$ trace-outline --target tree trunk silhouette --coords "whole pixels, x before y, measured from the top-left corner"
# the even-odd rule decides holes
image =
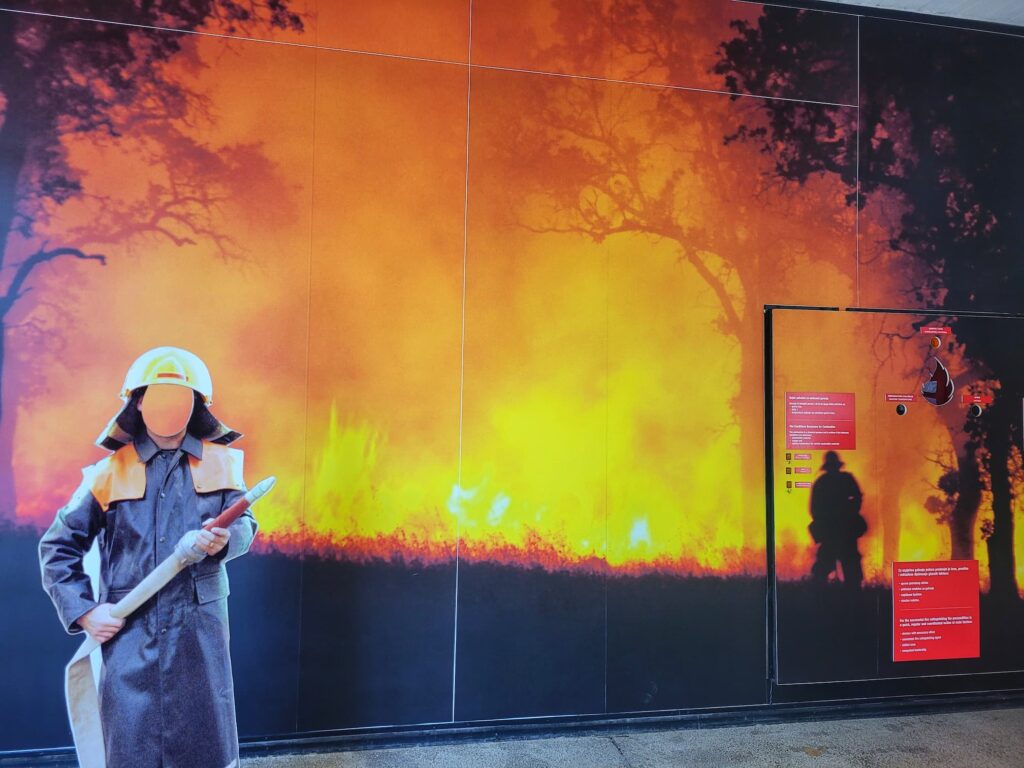
[[[2,374],[7,350],[6,331],[0,327],[0,409],[3,409],[3,417],[0,421],[0,521],[14,519],[16,512],[17,492],[13,467],[13,443],[15,419],[14,417],[15,409],[7,407],[16,399],[8,391],[5,379]]]
[[[882,542],[882,558],[883,566],[888,568],[890,564],[899,560],[899,552],[901,537],[902,516],[899,501],[904,482],[902,476],[893,477],[888,473],[878,472],[876,467],[875,476],[883,478],[878,485],[879,508],[878,520],[881,526]]]
[[[980,470],[976,456],[977,444],[970,440],[964,440],[957,448],[956,454],[957,462],[958,492],[957,500],[950,517],[949,525],[951,537],[951,560],[975,560],[975,531],[982,490]]]
[[[718,300],[723,313],[722,330],[734,339],[740,348],[738,387],[730,405],[738,432],[739,465],[736,470],[739,477],[739,506],[742,547],[761,551],[765,545],[764,466],[764,405],[763,306],[758,303],[756,276],[759,265],[747,263],[740,259],[729,259],[747,293],[739,308],[737,299],[729,293],[724,282],[710,269],[702,252],[687,246],[688,238],[675,226],[650,229],[656,234],[673,237],[679,245],[683,255],[682,260],[694,267],[702,281],[706,283]],[[712,239],[704,236],[703,240],[708,243]],[[731,244],[721,243],[725,248]]]
[[[14,35],[17,13],[2,13],[0,17],[0,85],[6,98],[3,122],[0,128],[0,236],[0,269],[7,267],[8,250],[17,212],[18,186],[34,131],[31,92],[32,80],[16,60]],[[0,308],[0,520],[14,518],[16,503],[16,493],[13,469],[13,440],[15,409],[9,406],[13,399],[7,391],[5,374],[7,358],[9,326],[8,314],[16,296],[5,296]]]
[[[32,287],[30,278],[38,265],[67,257],[106,263],[106,255],[91,250],[146,234],[168,239],[179,246],[196,242],[194,237],[208,238],[224,255],[230,254],[231,238],[217,231],[209,214],[222,199],[216,175],[224,170],[204,160],[214,152],[176,126],[189,123],[190,111],[205,100],[162,66],[183,51],[190,33],[212,19],[220,32],[252,34],[270,28],[303,31],[303,17],[289,9],[287,0],[233,0],[226,2],[133,4],[133,25],[101,24],[28,13],[0,12],[0,312],[0,519],[12,517],[16,507],[12,462],[16,407],[23,393],[11,382],[14,307]],[[151,136],[165,151],[149,153],[147,165],[165,165],[171,181],[149,185],[148,199],[112,205],[104,200],[92,225],[68,228],[57,214],[67,201],[82,194],[83,170],[75,167],[63,137],[92,134],[114,142],[125,134],[161,121],[164,125]],[[107,3],[91,0],[77,4],[82,19],[101,17]],[[32,322],[33,305],[19,308],[16,320]],[[41,3],[27,2],[25,11],[46,10]]]
[[[979,446],[977,440],[965,429],[963,408],[953,408],[952,404],[938,410],[948,432],[956,461],[957,498],[948,520],[951,543],[950,559],[975,559],[975,532],[982,491],[982,476],[977,451]],[[970,367],[962,374],[963,378],[975,378],[980,374]]]
[[[739,431],[740,487],[741,522],[744,546],[749,549],[761,549],[765,546],[766,514],[764,499],[764,405],[763,308],[754,301],[747,300],[742,321],[744,328],[736,337],[740,350],[739,388],[730,405]]]
[[[1013,546],[1013,524],[1012,495],[1008,463],[1010,443],[1007,424],[1002,408],[994,407],[990,413],[988,442],[989,454],[989,474],[992,494],[993,520],[992,534],[987,541],[992,596],[1003,600],[1014,601],[1019,598],[1015,569],[1015,556]]]

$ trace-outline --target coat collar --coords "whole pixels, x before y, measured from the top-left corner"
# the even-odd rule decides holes
[[[134,443],[138,459],[147,464],[160,449],[148,434],[144,432],[135,438]],[[181,443],[181,450],[197,460],[203,460],[203,442],[187,431]]]

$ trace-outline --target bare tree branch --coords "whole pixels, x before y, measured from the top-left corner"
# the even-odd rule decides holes
[[[63,247],[47,250],[44,246],[15,266],[15,272],[5,292],[0,298],[0,323],[6,317],[16,301],[29,290],[24,287],[25,282],[33,271],[41,265],[62,257],[67,256],[86,261],[97,261],[102,265],[106,265],[106,256],[98,253],[86,253],[77,248]]]

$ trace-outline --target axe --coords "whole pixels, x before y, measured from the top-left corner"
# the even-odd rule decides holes
[[[65,668],[65,693],[71,727],[79,762],[81,768],[106,768],[105,751],[102,733],[97,689],[89,656],[101,643],[88,636]],[[177,544],[173,553],[162,562],[122,599],[112,606],[110,613],[114,618],[126,618],[152,597],[183,569],[206,558],[206,554],[193,546],[199,531],[192,530],[186,533]],[[227,528],[253,504],[273,487],[277,479],[272,476],[260,482],[213,520],[209,527]]]

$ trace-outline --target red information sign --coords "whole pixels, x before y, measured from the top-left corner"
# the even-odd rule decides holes
[[[888,402],[914,402],[916,398],[916,394],[891,393],[887,393],[884,399]]]
[[[855,413],[855,393],[799,392],[786,392],[786,449],[853,450],[856,446]]]
[[[979,658],[980,652],[978,562],[973,560],[893,563],[893,661],[905,661],[968,658]]]
[[[950,335],[952,331],[951,327],[945,326],[924,326],[920,329],[920,333],[931,335]]]
[[[961,399],[961,404],[974,404],[991,405],[995,398],[991,395],[980,395],[962,394]]]

